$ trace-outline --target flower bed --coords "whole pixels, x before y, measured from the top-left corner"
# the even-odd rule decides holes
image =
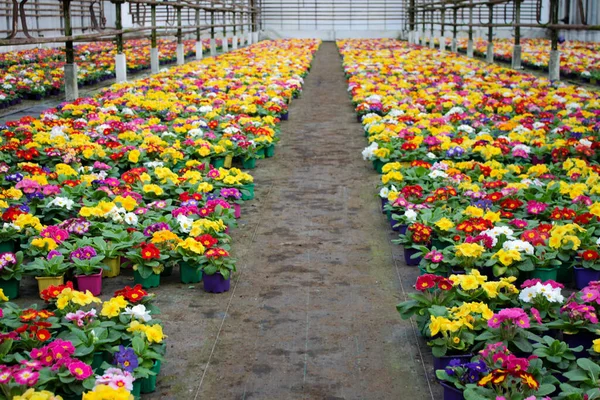
[[[598,307],[600,223],[600,166],[598,160],[599,95],[584,89],[563,85],[452,54],[411,46],[392,40],[351,40],[338,42],[353,102],[370,144],[362,153],[381,174],[380,197],[391,226],[400,232],[396,243],[404,245],[407,264],[418,265],[421,272],[412,299],[397,306],[404,318],[414,316],[435,357],[438,377],[448,383],[447,397],[478,399],[535,399],[550,395],[581,400],[599,370],[595,345]],[[568,284],[580,290],[566,299],[560,291]],[[577,384],[560,382],[563,375]]]
[[[600,44],[592,42],[567,41],[559,44],[559,50],[561,55],[560,68],[561,75],[568,77],[580,77],[587,81],[600,79]],[[522,65],[535,69],[548,70],[549,61],[550,41],[545,39],[523,39],[521,42],[522,54]],[[494,58],[500,60],[510,62],[512,59],[512,53],[514,45],[514,40],[510,39],[498,39],[494,41]],[[484,57],[487,53],[487,40],[481,39],[474,40],[474,53]],[[461,51],[466,51],[468,39],[458,39],[458,49]]]
[[[21,99],[33,99],[38,100],[45,97],[58,94],[64,87],[64,49],[60,48],[52,49],[34,49],[16,52],[0,53],[0,107],[7,107],[17,102]],[[79,85],[92,85],[115,76],[114,59],[116,52],[116,44],[109,42],[99,42],[75,46],[76,61],[78,68],[78,79]],[[150,68],[150,41],[145,39],[126,41],[124,47],[129,72],[135,72]],[[166,64],[176,62],[176,41],[159,39],[158,43],[160,64]],[[187,40],[183,42],[186,57],[195,54],[195,40]],[[204,40],[203,49],[208,49],[208,41]]]
[[[228,233],[240,216],[240,203],[254,197],[253,177],[235,166],[253,168],[257,159],[272,157],[279,137],[278,123],[287,113],[287,103],[301,92],[301,86],[319,42],[315,40],[282,40],[262,43],[216,57],[176,67],[143,80],[114,85],[93,98],[85,98],[45,111],[39,119],[28,117],[2,126],[0,207],[4,224],[0,230],[0,286],[4,301],[18,297],[22,275],[36,276],[41,297],[51,303],[43,310],[24,311],[10,303],[3,303],[0,316],[0,354],[7,365],[0,378],[4,390],[47,389],[68,397],[95,388],[83,399],[106,398],[102,393],[120,382],[130,389],[132,378],[121,370],[112,369],[111,362],[129,368],[134,350],[140,367],[133,372],[151,382],[133,390],[151,390],[163,354],[155,346],[162,328],[136,299],[147,297],[142,290],[160,285],[160,278],[178,268],[182,283],[203,283],[206,292],[226,292],[236,263],[230,254],[231,238]],[[122,267],[132,267],[136,288],[128,288],[92,311],[102,290],[102,279],[118,276]],[[54,349],[46,346],[55,343],[66,351],[69,361],[57,370],[48,369],[46,363],[33,362]],[[100,340],[90,346],[91,330]],[[74,351],[59,340],[71,341]],[[28,336],[19,341],[13,332]]]

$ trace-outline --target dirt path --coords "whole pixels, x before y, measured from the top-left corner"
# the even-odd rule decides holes
[[[274,159],[263,161],[254,173],[258,185],[257,198],[246,211],[247,226],[234,232],[237,254],[241,261],[239,278],[211,356],[200,375],[196,394],[199,399],[425,399],[432,398],[421,364],[415,337],[410,323],[400,320],[394,307],[402,295],[398,272],[394,266],[393,253],[385,224],[373,195],[378,176],[359,156],[365,142],[347,96],[346,85],[337,50],[333,43],[324,43],[315,60],[301,99],[294,101],[290,113],[290,121],[282,126],[283,140]]]

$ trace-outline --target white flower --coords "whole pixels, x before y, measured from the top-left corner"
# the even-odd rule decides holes
[[[213,107],[209,105],[204,105],[206,106],[201,106],[198,111],[201,113],[207,113],[212,111],[213,109]]]
[[[429,152],[425,155],[430,159],[436,159],[437,157],[434,153],[430,152]]]
[[[520,252],[521,253],[525,253],[531,255],[533,255],[534,251],[534,247],[529,243],[525,241],[519,240],[508,240],[510,241],[506,241],[503,245],[503,249],[506,250],[516,250]]]
[[[450,116],[454,114],[461,113],[465,112],[463,111],[465,110],[461,107],[453,107],[444,115],[446,116]]]
[[[71,210],[74,204],[74,201],[68,198],[64,197],[55,197],[53,200],[48,203],[47,207],[56,206],[56,207],[65,208],[68,210]]]
[[[155,169],[153,168],[162,167],[164,166],[164,163],[161,161],[150,161],[152,162],[147,162],[143,164],[148,168]]]
[[[402,110],[397,109],[393,109],[389,111],[387,115],[393,117],[401,116],[405,114],[406,113]]]
[[[468,125],[460,125],[457,129],[460,133],[460,131],[465,132],[469,134],[471,134],[475,132],[475,129]]]
[[[134,115],[134,111],[132,109],[128,108],[123,108],[122,113],[126,115]]]
[[[133,307],[126,307],[125,311],[121,314],[129,315],[133,318],[147,322],[151,320],[152,318],[150,315],[150,313],[143,304],[139,304]]]
[[[529,146],[522,144],[518,144],[514,146],[513,146],[512,150],[513,152],[517,150],[519,150],[523,151],[528,154],[530,153],[531,149]]]
[[[580,139],[579,142],[582,145],[587,147],[591,147],[592,146],[592,142],[586,139]]]
[[[383,198],[387,199],[390,191],[387,187],[383,187],[380,191],[379,194],[381,198]]]
[[[137,225],[138,223],[138,217],[135,213],[131,212],[130,212],[126,214],[125,213],[124,220],[128,225]]]
[[[447,178],[448,176],[448,174],[440,170],[435,170],[431,172],[427,175],[431,178],[436,178],[440,177]]]
[[[372,160],[374,155],[374,153],[378,148],[378,144],[375,142],[372,143],[362,151],[362,155],[364,160]]]
[[[417,217],[417,213],[413,210],[411,209],[407,209],[409,210],[405,211],[404,216],[409,222],[415,222]]]
[[[53,139],[60,137],[67,139],[68,139],[68,137],[63,130],[64,130],[65,127],[63,126],[54,126],[51,131],[50,136]]]
[[[520,292],[519,297],[520,300],[527,303],[531,303],[538,295],[544,296],[549,302],[556,303],[561,303],[564,301],[564,297],[561,293],[561,288],[554,288],[549,284],[543,284],[539,282],[532,286],[524,289]]]
[[[177,218],[177,220],[180,226],[181,231],[185,233],[189,233],[191,231],[193,224],[194,221],[186,216],[181,214]]]
[[[600,238],[598,238],[596,242],[597,245],[600,246]]]

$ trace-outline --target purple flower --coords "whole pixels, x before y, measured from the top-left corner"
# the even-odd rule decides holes
[[[133,348],[127,348],[122,345],[119,346],[119,351],[115,353],[114,358],[114,363],[118,366],[124,370],[128,372],[132,372],[138,367],[139,363],[138,359]]]
[[[157,232],[163,230],[171,230],[170,226],[167,223],[163,222],[157,222],[159,223],[152,224],[145,228],[143,232],[144,235],[148,237],[152,236],[154,232]]]
[[[97,255],[96,251],[93,247],[89,246],[85,246],[83,247],[78,249],[72,252],[71,252],[70,256],[71,260],[75,259],[84,260],[89,260]]]
[[[47,260],[51,260],[52,258],[56,256],[60,256],[62,254],[58,251],[56,250],[52,250],[48,253],[47,258]]]

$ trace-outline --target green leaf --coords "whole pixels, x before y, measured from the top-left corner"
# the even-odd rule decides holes
[[[134,350],[137,355],[142,355],[145,350],[145,345],[144,341],[141,337],[137,336],[132,339],[132,346]]]

